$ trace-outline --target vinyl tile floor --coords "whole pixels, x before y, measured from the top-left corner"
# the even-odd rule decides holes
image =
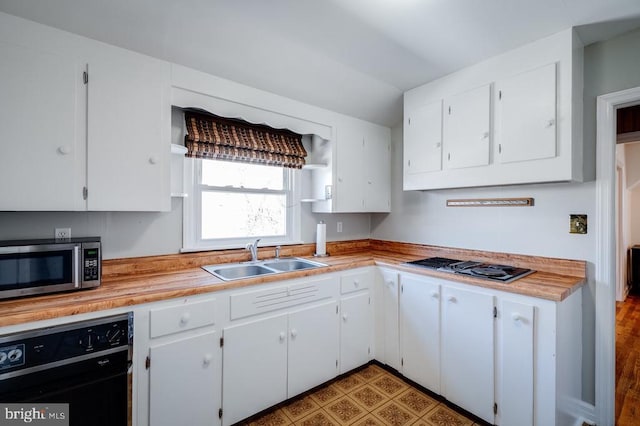
[[[341,426],[345,425],[364,426],[388,425],[399,426],[409,425],[422,426],[470,426],[475,425],[474,421],[457,412],[407,383],[375,364],[371,364],[366,367],[312,392],[288,402],[242,424],[253,426],[284,426],[288,425],[321,426]]]

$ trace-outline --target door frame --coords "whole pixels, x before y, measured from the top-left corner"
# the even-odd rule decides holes
[[[640,87],[597,96],[596,168],[596,195],[595,199],[596,225],[595,287],[596,294],[595,347],[595,395],[598,424],[614,424],[615,420],[615,314],[616,292],[616,186],[616,112],[618,108],[638,104],[640,100]]]

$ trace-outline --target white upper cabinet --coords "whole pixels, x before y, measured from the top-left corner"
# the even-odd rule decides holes
[[[498,160],[503,163],[551,158],[556,156],[556,64],[554,63],[496,82],[496,88],[498,95],[496,102],[496,140],[498,148]]]
[[[444,125],[443,133],[445,157],[445,168],[450,169],[489,165],[490,121],[490,84],[453,96],[445,100]]]
[[[569,29],[491,58],[406,92],[404,96],[404,190],[422,190],[569,181],[587,181],[595,178],[595,169],[584,164],[585,150],[582,135],[583,80],[583,47],[574,30]],[[442,166],[440,170],[438,153],[432,141],[438,139],[437,105],[443,99]]]
[[[48,27],[0,14],[0,53],[3,59],[0,69],[0,139],[4,148],[0,166],[0,180],[13,182],[0,189],[0,210],[51,210],[170,211],[169,164],[170,142],[170,65],[165,62]]]
[[[420,104],[414,107],[405,104],[405,112],[403,142],[404,152],[404,169],[406,174],[412,174],[438,171],[442,169],[442,100],[425,104]]]
[[[86,97],[82,74],[86,64],[74,57],[62,52],[40,48],[31,48],[0,42],[0,143],[2,147],[0,158],[0,177],[4,184],[0,186],[0,210],[79,210],[84,208],[82,190],[85,183],[84,176],[85,139],[83,129],[86,118],[84,104]]]
[[[143,211],[170,211],[170,176],[169,172],[170,136],[169,64],[165,62],[124,50],[105,47],[89,63],[88,102],[88,210]]]
[[[343,116],[337,123],[332,166],[328,171],[321,171],[315,177],[319,179],[313,186],[329,185],[332,189],[330,199],[314,202],[313,211],[317,213],[385,212],[390,212],[390,129],[370,123]]]

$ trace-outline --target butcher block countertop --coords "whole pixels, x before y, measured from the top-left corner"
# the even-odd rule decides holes
[[[0,326],[5,326],[140,304],[224,290],[233,289],[373,265],[387,267],[407,272],[446,279],[452,281],[555,301],[562,301],[586,282],[586,262],[582,261],[558,259],[430,246],[377,240],[359,240],[344,242],[327,242],[327,251],[331,256],[318,259],[311,257],[315,246],[311,244],[283,247],[281,257],[292,256],[309,258],[324,263],[328,267],[276,274],[225,282],[200,268],[204,265],[249,261],[249,253],[243,250],[230,250],[123,259],[104,260],[103,267],[102,285],[96,289],[0,301]],[[538,271],[510,283],[495,282],[462,275],[457,275],[402,264],[405,262],[435,256],[446,257],[463,260],[473,260],[510,265],[533,269]],[[273,247],[260,247],[259,259],[273,258],[275,254]]]

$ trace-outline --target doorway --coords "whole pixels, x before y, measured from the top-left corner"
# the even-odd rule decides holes
[[[597,99],[596,196],[596,253],[595,272],[596,308],[596,404],[598,424],[614,424],[616,417],[616,373],[615,369],[616,351],[616,298],[618,294],[618,280],[623,278],[619,274],[620,266],[617,255],[623,256],[618,230],[624,225],[624,207],[619,217],[618,200],[619,178],[622,182],[624,173],[617,174],[616,145],[617,140],[616,117],[618,109],[640,104],[640,87],[600,96]]]

